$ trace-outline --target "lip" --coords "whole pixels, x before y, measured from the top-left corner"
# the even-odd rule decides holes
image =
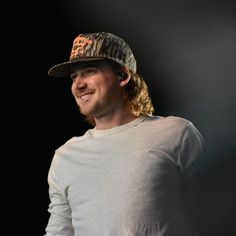
[[[90,100],[90,99],[93,95],[95,93],[91,92],[85,92],[87,93],[83,93],[79,95],[79,97],[82,102],[86,102]]]

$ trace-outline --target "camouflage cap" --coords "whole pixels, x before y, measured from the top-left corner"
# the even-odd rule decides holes
[[[47,75],[54,77],[60,77],[69,76],[73,71],[76,65],[81,62],[86,61],[97,60],[106,58],[113,60],[122,65],[130,69],[136,74],[136,61],[132,52],[128,44],[121,38],[113,34],[105,32],[99,32],[95,33],[88,33],[80,34],[74,39],[69,61],[62,63],[56,65],[50,68]]]

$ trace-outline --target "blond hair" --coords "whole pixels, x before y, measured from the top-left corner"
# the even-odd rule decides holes
[[[125,100],[127,104],[128,109],[135,115],[138,117],[138,116],[147,115],[153,115],[154,111],[153,103],[149,94],[149,90],[147,85],[145,81],[142,76],[138,74],[131,71],[129,71],[131,75],[131,77],[129,81],[125,87],[124,88]]]

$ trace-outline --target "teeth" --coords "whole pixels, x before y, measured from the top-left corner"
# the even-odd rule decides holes
[[[81,98],[82,100],[87,101],[91,96],[91,94],[84,94],[86,95],[82,95]]]

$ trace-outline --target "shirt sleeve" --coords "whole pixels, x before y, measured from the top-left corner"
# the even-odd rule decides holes
[[[203,137],[193,124],[190,122],[186,127],[182,137],[180,148],[180,159],[183,175],[185,194],[186,192],[186,200],[185,202],[186,212],[188,216],[188,220],[191,221],[197,231],[198,227],[196,219],[197,211],[198,207],[197,206],[197,200],[196,195],[194,190],[195,184],[193,180],[195,175],[198,171],[198,162],[204,157],[205,149],[205,141]]]
[[[204,148],[204,140],[201,134],[197,129],[192,123],[193,122],[188,122],[188,123],[184,130],[180,143],[179,156],[178,160],[181,171],[185,171],[187,169],[197,160],[202,156]]]
[[[48,211],[50,214],[49,218],[48,223],[45,230],[46,232],[47,233],[43,236],[74,236],[74,232],[72,224],[71,209],[69,203],[67,199],[67,189],[61,187],[61,184],[59,180],[60,179],[57,173],[56,165],[55,167],[52,161],[48,176],[49,190],[49,194],[50,202],[49,206]]]

